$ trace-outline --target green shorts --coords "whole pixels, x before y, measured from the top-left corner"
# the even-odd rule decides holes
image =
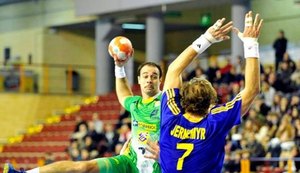
[[[103,158],[96,159],[99,170],[100,173],[139,173],[139,170],[136,165],[137,161],[135,157],[133,157],[130,155],[118,155],[118,156]],[[159,164],[156,162],[153,166],[153,173],[161,173],[161,170]]]
[[[97,163],[99,168],[100,173],[139,173],[139,171],[135,165],[133,163],[129,156],[125,155],[118,155],[118,156],[103,158],[101,158],[97,159]]]

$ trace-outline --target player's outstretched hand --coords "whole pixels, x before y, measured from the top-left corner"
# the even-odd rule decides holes
[[[145,149],[151,153],[152,154],[147,154],[149,155],[145,154],[144,157],[147,158],[153,159],[157,161],[159,160],[159,158],[160,148],[158,143],[159,142],[155,141],[156,142],[148,140],[147,145]]]
[[[231,31],[233,26],[233,22],[231,21],[225,24],[224,25],[225,19],[226,18],[223,18],[218,20],[217,19],[216,23],[207,30],[204,35],[207,40],[211,43],[221,42],[220,41],[231,39],[230,38],[227,34]]]
[[[238,29],[234,27],[233,30],[239,37],[243,42],[245,38],[253,38],[256,42],[258,38],[260,33],[261,28],[263,23],[263,19],[260,19],[260,17],[258,13],[257,15],[256,13],[255,18],[253,22],[253,16],[252,11],[249,11],[245,16],[245,22],[244,31],[243,33],[238,30]]]

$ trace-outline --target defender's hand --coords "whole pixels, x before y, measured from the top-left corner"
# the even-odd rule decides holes
[[[211,43],[221,42],[220,41],[231,39],[230,38],[227,34],[231,31],[233,26],[233,22],[231,21],[224,25],[223,25],[225,21],[225,18],[223,18],[218,20],[217,19],[216,23],[207,30],[204,35],[207,40]]]
[[[261,28],[263,23],[263,19],[260,19],[259,14],[257,14],[256,13],[255,18],[253,22],[253,17],[252,11],[249,11],[245,16],[245,22],[244,31],[243,33],[238,30],[238,29],[234,27],[233,30],[239,37],[243,42],[245,39],[246,38],[253,38],[255,42],[258,38],[260,33]]]

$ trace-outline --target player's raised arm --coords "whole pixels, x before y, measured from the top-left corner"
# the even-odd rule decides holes
[[[163,90],[166,90],[170,88],[179,88],[181,85],[181,74],[184,70],[192,61],[197,55],[202,53],[203,52],[213,43],[219,42],[231,38],[226,34],[231,31],[232,27],[232,22],[228,22],[227,24],[223,25],[224,21],[225,23],[225,18],[221,18],[223,19],[220,19],[212,26],[202,35],[197,39],[178,56],[170,65],[167,72]]]
[[[116,80],[115,78],[116,84],[116,91],[119,102],[123,107],[125,107],[124,102],[127,97],[132,96],[133,96],[132,90],[131,89],[127,78],[126,75],[124,65],[126,64],[118,62],[118,59],[117,61],[115,57],[115,74]]]
[[[259,18],[259,14],[256,14],[253,22],[252,12],[250,10],[245,16],[245,22],[244,31],[243,33],[239,32],[237,28],[234,28],[234,31],[238,34],[239,38],[243,41],[244,45],[244,57],[246,58],[245,75],[245,88],[240,92],[242,100],[242,108],[241,115],[243,116],[247,111],[260,90],[260,73],[259,52],[259,48],[258,39],[260,32],[262,26],[263,20]]]
[[[126,76],[125,69],[125,65],[128,60],[133,56],[134,50],[132,47],[130,40],[124,37],[120,36],[116,37],[110,42],[108,52],[109,50],[109,53],[113,58],[115,62],[115,72],[116,90],[117,96],[120,104],[124,107],[125,107],[124,102],[126,98],[133,95],[133,94]]]

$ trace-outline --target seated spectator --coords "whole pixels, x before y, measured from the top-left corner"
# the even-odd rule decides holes
[[[78,142],[79,146],[79,148],[82,148],[83,144],[84,146],[83,138],[88,134],[88,130],[85,124],[80,124],[79,129],[79,131],[72,134],[72,139],[76,140]]]
[[[297,62],[295,71],[292,73],[291,78],[292,82],[295,83],[296,87],[297,85],[299,89],[300,85],[300,60],[297,61],[299,62]]]
[[[76,123],[75,129],[74,132],[78,132],[79,130],[80,125],[82,124],[86,126],[87,129],[88,127],[87,123],[84,119],[83,121],[80,115],[76,115],[75,119]]]
[[[292,72],[293,74],[293,69],[290,68],[288,62],[284,61],[283,60],[280,64],[280,69],[278,71],[277,76],[278,80],[282,83],[281,90],[285,93],[289,93],[294,91],[294,88],[292,84],[291,78]],[[282,87],[283,86],[285,87]]]
[[[275,95],[276,91],[268,82],[264,81],[262,81],[262,94],[261,94],[263,97],[264,101],[267,106],[271,108],[273,106],[273,102]]]
[[[297,147],[298,146],[299,148],[300,144],[300,120],[299,115],[298,117],[294,122],[295,132],[295,136],[294,140]]]
[[[119,142],[119,138],[120,134],[116,132],[116,130],[112,124],[106,124],[104,128],[104,134],[106,138],[107,144],[106,144],[108,151],[113,152],[116,144]],[[124,143],[126,141],[125,139]]]
[[[283,56],[283,61],[281,62],[286,62],[288,67],[288,69],[290,69],[292,73],[296,70],[296,63],[291,59],[289,54],[286,52],[285,52]]]
[[[284,95],[280,92],[276,92],[274,96],[273,102],[273,106],[271,107],[271,111],[274,112],[275,112],[279,113],[280,111],[280,107],[279,109],[280,105],[280,101],[283,96]]]
[[[92,118],[92,119],[94,126],[95,131],[99,134],[101,134],[103,131],[103,123],[99,118],[99,114],[97,113],[93,113]]]
[[[80,155],[81,161],[86,161],[90,160],[90,154],[88,150],[87,149],[83,149],[80,151]]]
[[[216,60],[212,60],[210,63],[210,64],[206,72],[207,77],[208,79],[211,83],[215,83],[217,80],[216,72],[220,69],[219,68],[217,64],[217,61]]]
[[[205,74],[203,69],[199,66],[198,66],[189,74],[188,79],[189,80],[195,77],[200,78],[205,78],[206,79],[207,78],[206,74]]]
[[[284,115],[284,114],[289,112],[290,108],[289,102],[289,98],[287,96],[283,96],[280,101],[279,109],[279,113],[282,115]]]
[[[285,92],[287,90],[283,87],[281,86],[284,86],[283,83],[280,78],[278,78],[275,72],[271,72],[268,77],[267,82],[277,91]]]

